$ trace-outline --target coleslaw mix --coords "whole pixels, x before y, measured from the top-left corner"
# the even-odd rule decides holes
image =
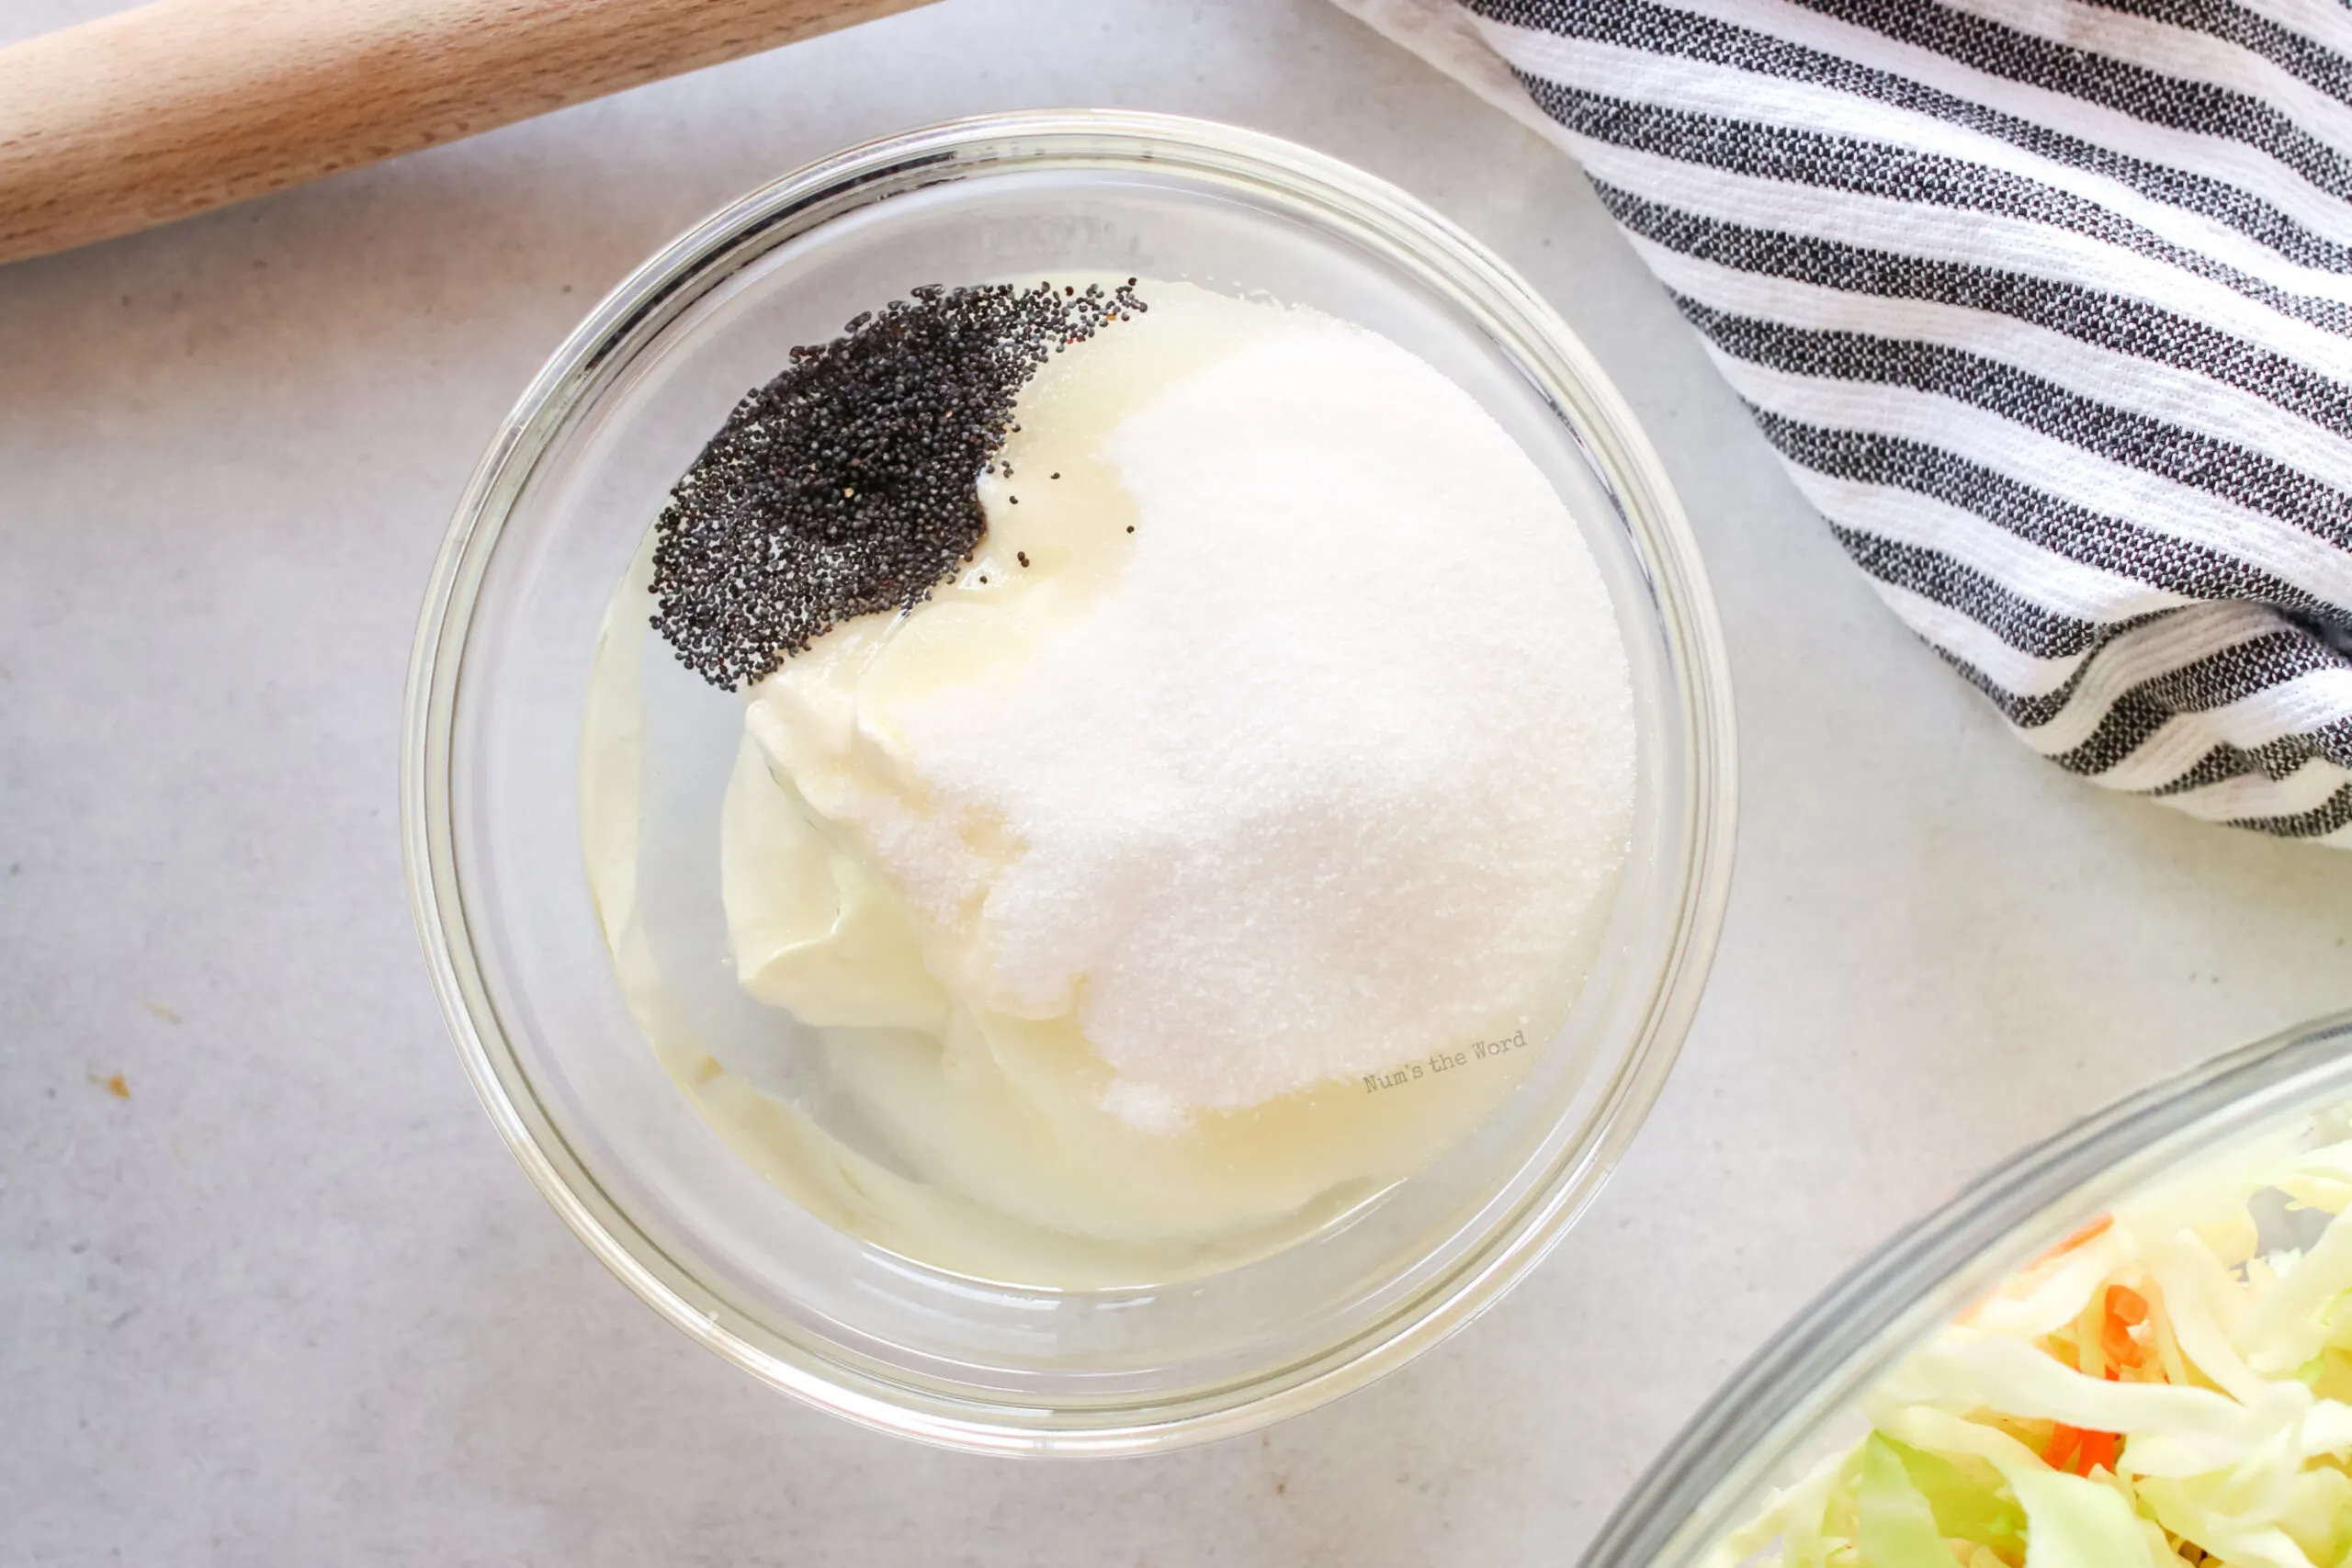
[[[1871,1434],[1773,1497],[1761,1516],[1714,1549],[1709,1568],[1745,1563],[1806,1568],[2352,1568],[2352,1139],[2310,1148],[2307,1136],[2281,1134],[2142,1192],[2018,1274],[1913,1354],[1863,1402]]]

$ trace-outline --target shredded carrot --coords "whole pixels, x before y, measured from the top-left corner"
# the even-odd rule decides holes
[[[2052,1436],[2041,1457],[2054,1469],[2083,1476],[2102,1466],[2112,1471],[2120,1442],[2119,1433],[2078,1428],[2060,1423],[2053,1427]]]
[[[2136,1292],[2124,1286],[2109,1286],[2106,1293],[2104,1320],[2099,1338],[2111,1380],[2123,1366],[2137,1368],[2144,1363],[2147,1348],[2131,1334],[2132,1328],[2146,1322],[2150,1314],[2146,1301]]]
[[[2086,1224],[2070,1235],[2032,1260],[2024,1270],[2030,1272],[2053,1261],[2105,1234],[2114,1223],[2111,1215],[2102,1214]],[[1964,1322],[2000,1296],[1998,1291],[1980,1298],[1960,1315]]]
[[[2112,1215],[2103,1214],[2086,1224],[2065,1239],[2035,1259],[2031,1267],[2037,1267],[2059,1258],[2088,1243],[2105,1233],[2113,1224]]]
[[[2131,1328],[2148,1320],[2149,1307],[2145,1299],[2126,1286],[2108,1286],[2098,1303],[2098,1328],[2095,1341],[2082,1346],[2085,1367],[2109,1381],[2120,1381],[2123,1367],[2140,1368],[2144,1362],[2148,1350],[2131,1336]],[[2056,1423],[2041,1458],[2054,1469],[2086,1477],[2099,1467],[2113,1471],[2121,1440],[2120,1433],[2082,1428]]]

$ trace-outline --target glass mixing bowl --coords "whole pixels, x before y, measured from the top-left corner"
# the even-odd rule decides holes
[[[909,133],[834,155],[728,207],[657,254],[603,302],[540,373],[489,449],[458,510],[433,578],[413,656],[404,746],[403,818],[413,905],[447,1020],[483,1101],[517,1157],[569,1224],[628,1286],[694,1337],[779,1388],[881,1428],[937,1443],[1009,1452],[1131,1452],[1248,1429],[1355,1388],[1458,1327],[1533,1263],[1588,1202],[1653,1101],[1689,1021],[1720,924],[1730,865],[1734,764],[1729,687],[1712,604],[1688,529],[1653,452],[1590,357],[1549,308],[1485,251],[1403,193],[1329,159],[1244,130],[1159,116],[1074,111],[989,117]],[[1090,1289],[1025,1289],[927,1267],[858,1239],[788,1200],[728,1148],[662,1066],[626,1006],[582,870],[581,750],[589,671],[605,609],[668,490],[742,394],[853,315],[922,284],[1112,273],[1258,291],[1368,325],[1420,355],[1480,400],[1558,487],[1608,581],[1630,659],[1640,733],[1634,838],[1604,946],[1567,1026],[1504,1103],[1436,1165],[1269,1254],[1204,1272]],[[661,757],[715,808],[741,719],[734,700],[704,688]],[[681,985],[731,991],[716,959]]]
[[[2352,1130],[2352,1012],[2324,1019],[2240,1049],[2125,1100],[2019,1156],[1855,1269],[1781,1332],[1689,1424],[1611,1516],[1584,1559],[1584,1568],[1728,1568],[1739,1560],[1726,1540],[1758,1517],[1774,1490],[1788,1486],[1869,1430],[1859,1406],[1916,1348],[2022,1269],[2131,1199],[2210,1173],[2217,1186],[2247,1153],[2339,1142]],[[2263,1245],[2310,1246],[2310,1217],[2278,1203],[2263,1224]]]

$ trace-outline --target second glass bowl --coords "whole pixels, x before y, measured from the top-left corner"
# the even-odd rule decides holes
[[[2291,1152],[2342,1143],[2352,1127],[2352,1012],[2316,1021],[2225,1055],[2125,1100],[2016,1156],[1943,1209],[1891,1242],[1811,1304],[1713,1397],[1621,1504],[1583,1559],[1583,1568],[1722,1568],[1783,1560],[1774,1540],[1747,1543],[1777,1495],[1845,1455],[1872,1428],[1866,1411],[1903,1373],[1906,1359],[1950,1324],[1962,1321],[2038,1259],[2046,1269],[2073,1241],[2098,1235],[2108,1215],[2159,1195],[2236,1224],[2263,1219],[2258,1252],[2312,1247],[2327,1213],[2298,1208],[2275,1190],[2240,1199]],[[2272,1475],[2250,1465],[2234,1500],[2256,1507]]]
[[[526,1170],[578,1235],[639,1294],[703,1343],[785,1391],[890,1431],[953,1446],[1016,1452],[1131,1452],[1248,1429],[1355,1388],[1464,1323],[1534,1262],[1589,1201],[1650,1107],[1690,1020],[1721,921],[1729,872],[1734,778],[1729,684],[1704,575],[1666,477],[1622,401],[1562,321],[1496,259],[1405,194],[1336,162],[1244,130],[1159,116],[1068,111],[960,121],[848,151],[758,191],[685,234],[617,288],[554,356],[497,437],[461,505],[434,577],[413,661],[402,813],[414,906],[446,1015],[484,1103]],[[581,739],[591,664],[606,606],[669,488],[743,393],[850,317],[922,284],[1129,273],[1269,296],[1370,326],[1426,359],[1480,400],[1558,488],[1608,582],[1634,675],[1641,773],[1633,846],[1602,954],[1565,1031],[1504,1104],[1438,1164],[1290,1246],[1226,1269],[1093,1290],[1020,1288],[929,1268],[859,1239],[787,1200],[725,1145],[657,1059],[625,1003],[582,867]],[[663,747],[665,765],[723,771],[739,727],[728,700],[705,692],[713,719]]]

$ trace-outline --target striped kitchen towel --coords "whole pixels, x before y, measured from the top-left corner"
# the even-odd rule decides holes
[[[1340,0],[1567,146],[1855,562],[1896,613],[1998,706],[2020,739],[2067,769],[2208,818],[2311,840],[2352,846],[2352,12],[2330,0]]]

